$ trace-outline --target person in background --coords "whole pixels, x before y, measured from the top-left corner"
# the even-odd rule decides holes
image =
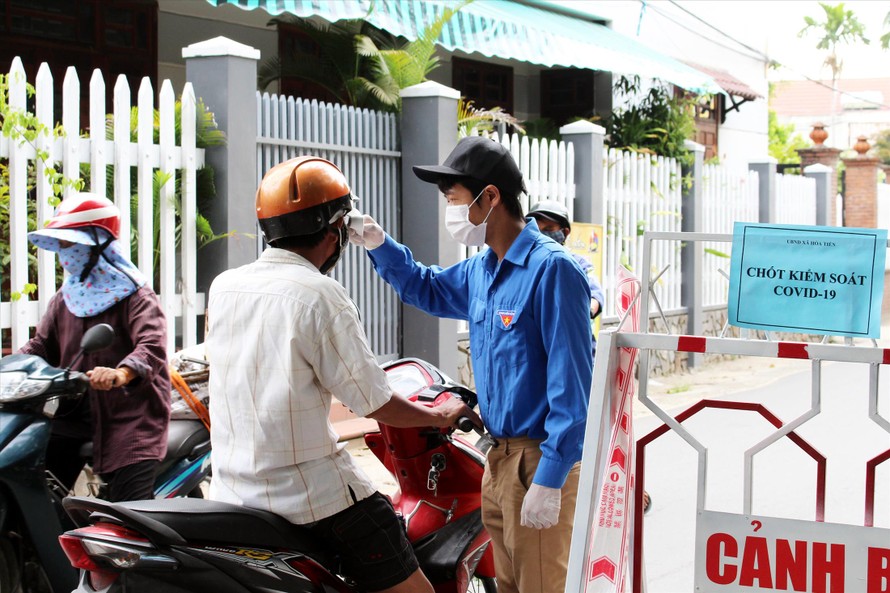
[[[512,156],[501,144],[481,136],[461,139],[443,164],[413,168],[420,180],[437,184],[445,199],[445,226],[455,240],[469,246],[489,246],[474,256],[445,269],[416,262],[408,248],[394,241],[370,216],[365,216],[362,231],[351,234],[351,241],[365,247],[379,275],[397,291],[402,301],[435,316],[468,320],[472,361],[481,414],[490,432],[500,443],[489,450],[482,485],[482,520],[492,539],[499,593],[547,593],[564,590],[591,382],[592,353],[589,316],[590,292],[586,277],[565,249],[540,233],[534,219],[523,217],[519,196],[525,189],[522,176]]]
[[[571,233],[571,224],[567,208],[558,202],[546,200],[534,204],[529,211],[529,216],[536,219],[540,232],[563,246]],[[592,263],[583,256],[570,252],[587,277],[590,288],[590,317],[591,321],[597,318],[603,310],[605,299],[605,295]],[[651,496],[644,490],[644,513],[649,510],[651,503]],[[596,336],[592,333],[594,361],[596,354]]]
[[[389,500],[380,494],[339,440],[328,418],[334,394],[356,414],[394,426],[453,426],[464,415],[481,427],[481,419],[457,397],[431,409],[393,394],[386,377],[369,346],[357,310],[343,286],[328,276],[348,244],[347,222],[354,200],[345,176],[331,161],[305,155],[279,164],[267,171],[256,194],[257,221],[269,246],[256,262],[223,273],[212,282],[208,300],[209,324],[206,351],[212,366],[209,388],[213,403],[210,407],[213,479],[209,490],[212,499],[273,512],[306,529],[340,555],[342,570],[364,591],[432,593],[432,586],[419,568],[414,552]]]
[[[67,277],[49,303],[36,329],[36,335],[20,349],[21,353],[39,355],[53,366],[68,367],[80,356],[80,341],[87,328],[107,322],[115,331],[114,343],[105,350],[83,355],[78,367],[86,369],[91,384],[87,395],[77,401],[63,400],[54,418],[46,463],[47,469],[70,491],[85,463],[80,454],[81,445],[93,440],[92,468],[107,484],[109,501],[152,499],[157,469],[165,455],[170,411],[170,379],[167,364],[166,321],[157,296],[117,242],[120,229],[119,211],[113,203],[97,194],[79,193],[63,200],[45,228],[29,233],[28,239],[39,248],[56,252]]]
[[[537,221],[538,227],[542,234],[549,237],[561,245],[564,245],[571,231],[571,225],[567,208],[558,202],[549,200],[536,203],[530,209],[528,214]],[[605,300],[604,292],[592,263],[586,257],[570,252],[587,277],[590,290],[590,319],[594,320],[601,314]],[[593,339],[594,358],[596,351],[596,338],[594,334]]]

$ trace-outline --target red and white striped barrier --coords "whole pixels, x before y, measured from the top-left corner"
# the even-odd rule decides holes
[[[630,333],[616,333],[617,345],[623,347],[710,354],[717,354],[812,360],[882,364],[890,364],[890,349],[859,346],[853,347],[837,344],[751,340],[681,335]]]

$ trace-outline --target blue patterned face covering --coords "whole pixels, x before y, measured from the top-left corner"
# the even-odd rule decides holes
[[[558,243],[562,245],[565,243],[566,237],[565,233],[561,229],[556,231],[541,231],[542,234],[550,238]]]
[[[66,247],[62,247],[57,238],[46,236],[48,231],[41,231],[41,236],[28,236],[40,248],[57,252],[61,266],[68,274],[60,288],[65,304],[71,313],[78,317],[92,317],[112,307],[137,291],[146,281],[140,271],[122,253],[120,244],[104,231],[90,227],[89,231],[77,231],[82,236],[70,237],[71,230],[66,230],[65,241],[75,238],[79,240]]]

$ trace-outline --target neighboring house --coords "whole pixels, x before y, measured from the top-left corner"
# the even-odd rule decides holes
[[[667,2],[645,9],[646,3],[605,1],[588,4],[598,16],[578,10],[585,3],[550,0],[478,0],[462,8],[440,37],[439,66],[429,78],[457,89],[480,108],[500,107],[522,120],[548,118],[558,126],[576,117],[603,117],[613,110],[612,82],[615,75],[639,75],[645,84],[655,78],[687,93],[715,92],[712,101],[698,110],[698,141],[706,146],[706,156],[741,165],[767,154],[765,62],[744,51],[710,43],[700,32],[709,28]],[[394,34],[411,38],[441,10],[442,3],[393,0],[303,0],[299,2],[256,0],[119,0],[115,2],[34,0],[28,3],[0,0],[0,29],[5,41],[0,48],[0,64],[20,55],[31,80],[41,62],[47,61],[54,73],[75,65],[83,80],[97,67],[103,71],[109,95],[118,74],[126,75],[133,86],[147,75],[158,89],[160,80],[170,79],[178,91],[186,81],[182,47],[222,35],[260,50],[263,59],[276,54],[283,48],[306,40],[294,39],[292,30],[268,24],[275,12],[286,10],[320,19],[363,18]],[[85,99],[89,85],[81,84]]]
[[[639,74],[643,79],[658,78],[691,91],[720,90],[708,75],[612,30],[596,17],[543,1],[517,0],[480,0],[464,6],[445,27],[439,43],[439,65],[428,78],[457,89],[480,108],[500,107],[521,120],[548,118],[560,125],[575,117],[603,117],[612,111],[612,73]],[[264,58],[303,41],[293,37],[299,34],[284,26],[267,26],[273,15],[284,12],[331,21],[346,18],[362,18],[393,34],[413,40],[429,21],[433,21],[446,3],[379,0],[312,1],[287,3],[262,0],[212,0],[186,3],[160,0],[159,73],[174,80],[185,78],[179,47],[221,34],[260,49]]]
[[[805,138],[809,135],[814,123],[822,122],[829,134],[825,144],[843,150],[851,149],[862,134],[871,140],[878,132],[890,128],[890,78],[869,78],[865,79],[844,79],[837,81],[838,94],[831,90],[831,81],[781,81],[775,83],[770,105],[775,112],[780,123],[795,125],[795,131]]]
[[[307,0],[298,2],[253,0],[123,0],[112,3],[78,0],[60,3],[0,1],[0,30],[7,42],[0,51],[0,60],[7,62],[20,55],[31,80],[41,62],[46,60],[55,73],[74,64],[84,82],[94,68],[102,69],[110,93],[117,75],[126,74],[134,87],[147,75],[158,89],[159,81],[169,78],[177,91],[186,80],[181,49],[186,46],[221,35],[260,50],[263,59],[279,53],[283,48],[306,41],[294,38],[295,31],[269,24],[272,15],[284,10],[319,19],[362,18],[396,35],[412,38],[441,11],[443,3],[387,0]],[[549,118],[559,126],[574,117],[603,117],[612,111],[612,73],[638,75],[646,80],[657,78],[692,92],[719,91],[710,76],[608,28],[600,18],[538,0],[485,0],[468,4],[450,21],[440,39],[440,65],[429,78],[457,89],[479,107],[500,107],[522,120]]]
[[[645,84],[654,78],[677,88],[677,92],[715,93],[711,101],[697,109],[698,141],[706,146],[706,157],[741,166],[767,153],[766,67],[763,58],[725,39],[708,39],[719,35],[677,3],[646,3],[607,1],[591,3],[550,0],[478,0],[462,8],[440,37],[440,65],[429,78],[457,89],[479,107],[501,107],[523,121],[546,117],[559,126],[575,117],[604,117],[614,108],[612,85],[614,75],[639,75]],[[144,75],[151,79],[157,91],[160,79],[170,79],[178,91],[186,79],[182,47],[221,35],[260,50],[263,59],[278,53],[280,49],[299,42],[287,28],[269,25],[273,13],[285,10],[319,19],[364,18],[393,34],[411,38],[440,11],[443,3],[387,0],[120,0],[113,3],[78,0],[61,3],[0,0],[1,63],[8,63],[15,55],[21,56],[31,80],[41,62],[47,61],[54,73],[74,64],[81,76],[81,92],[86,98],[87,78],[95,67],[104,72],[109,98],[117,75],[126,74],[134,88]],[[718,27],[732,16],[727,10],[704,16]],[[697,13],[709,9],[706,3],[687,3]],[[592,8],[598,16],[580,11],[580,7]]]
[[[766,38],[762,32],[746,30],[743,37],[733,36],[735,10],[746,9],[740,2],[631,2],[619,0],[598,0],[594,2],[580,0],[605,20],[612,29],[657,51],[671,56],[710,76],[723,92],[714,95],[711,101],[697,109],[697,128],[696,141],[706,147],[706,159],[714,158],[736,170],[746,169],[749,162],[763,159],[768,153],[768,95]]]

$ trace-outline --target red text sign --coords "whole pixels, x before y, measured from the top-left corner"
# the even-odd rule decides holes
[[[890,530],[866,527],[704,511],[699,514],[696,530],[695,589],[697,593],[720,593],[743,590],[747,593],[786,591],[813,593],[890,593]]]

